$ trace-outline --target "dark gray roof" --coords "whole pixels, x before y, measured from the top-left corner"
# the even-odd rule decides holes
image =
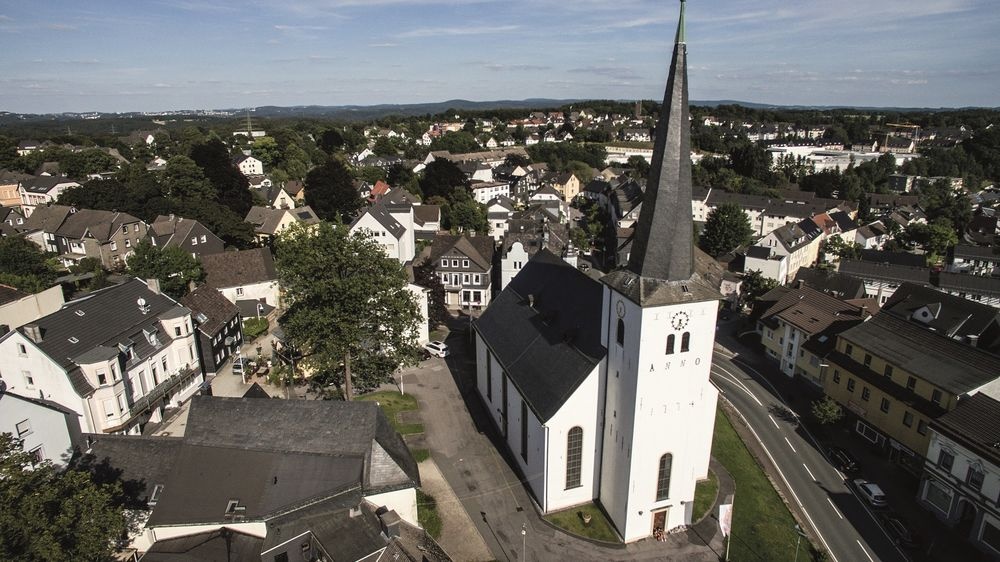
[[[352,510],[363,505],[363,497],[358,489],[349,489],[321,503],[266,522],[268,530],[263,549],[273,548],[292,537],[296,537],[307,531],[328,551],[336,552],[336,561],[359,561],[371,554],[385,547],[389,541],[381,532],[380,524],[377,516],[372,509],[362,509],[360,513],[352,515]]]
[[[793,284],[803,282],[815,289],[842,299],[853,299],[862,298],[865,293],[865,287],[863,281],[854,277],[831,270],[810,268],[800,268],[797,272]]]
[[[429,205],[424,204],[414,206],[414,219],[416,223],[422,225],[428,222],[440,222],[441,218],[441,210],[439,205]]]
[[[218,562],[259,561],[265,539],[223,526],[224,528],[172,538],[157,540],[139,560],[143,562]]]
[[[551,418],[606,355],[606,350],[599,340],[602,312],[602,286],[547,250],[540,250],[494,300],[475,324],[475,328],[533,411],[543,423]],[[529,294],[533,298],[534,306],[529,303]]]
[[[926,256],[918,255],[905,252],[895,252],[880,250],[861,250],[860,255],[861,261],[880,263],[911,267],[926,267]]]
[[[173,471],[177,457],[183,442],[180,437],[163,437],[90,434],[87,438],[93,443],[81,461],[81,466],[106,474],[108,470],[122,481],[125,491],[138,500],[145,502],[151,494],[155,485],[165,485]]]
[[[864,279],[874,279],[900,283],[906,281],[926,285],[930,283],[930,270],[925,267],[912,267],[883,263],[843,259],[839,264],[838,272]]]
[[[959,395],[972,391],[1000,377],[1000,357],[923,328],[913,322],[906,321],[891,314],[879,313],[869,320],[842,333],[841,337],[900,368],[954,394]]]
[[[960,401],[955,409],[935,420],[932,424],[933,429],[958,442],[996,466],[1000,466],[1000,402],[981,392]]]
[[[353,228],[365,215],[369,215],[373,218],[395,238],[400,239],[405,233],[407,229],[395,219],[387,208],[381,205],[376,205],[362,210],[351,226]]]
[[[2,284],[0,284],[0,305],[6,304],[30,296],[31,294],[10,286]]]
[[[187,314],[188,310],[165,295],[153,293],[143,281],[132,279],[127,282],[94,292],[80,299],[65,303],[62,309],[33,322],[41,328],[42,341],[35,344],[54,361],[68,371],[77,391],[85,395],[92,389],[73,364],[78,362],[96,347],[101,346],[113,349],[120,343],[133,342],[136,356],[141,359],[170,343],[170,334],[159,333],[159,346],[154,346],[142,335],[143,329],[159,329],[159,318],[172,312]],[[148,307],[145,314],[136,303],[141,297]],[[19,331],[26,333],[22,326]]]
[[[191,402],[185,441],[189,444],[275,452],[349,456],[366,459],[370,470],[364,483],[366,488],[389,487],[419,483],[417,467],[406,445],[375,403],[363,402],[262,400],[195,396]],[[386,460],[375,457],[376,443],[402,471],[389,477],[374,473],[374,462]],[[293,441],[287,438],[292,432],[297,436]]]
[[[939,285],[942,289],[952,290],[964,293],[994,296],[1000,296],[1000,279],[992,277],[981,276],[957,273],[940,272]]]
[[[247,390],[242,396],[242,398],[264,398],[268,399],[272,397],[257,383],[255,381]]]
[[[440,234],[435,237],[431,247],[430,259],[435,262],[442,256],[460,254],[466,256],[482,270],[487,272],[491,270],[495,250],[493,238],[486,236],[477,236]]]
[[[770,258],[772,250],[770,247],[764,246],[759,246],[755,245],[747,248],[746,255],[753,258],[766,260]]]
[[[65,177],[53,176],[38,176],[28,179],[22,180],[19,186],[25,190],[32,193],[43,194],[47,193],[56,186],[69,183],[76,184],[76,182]]]
[[[996,308],[943,292],[931,287],[907,283],[902,283],[889,300],[883,305],[882,310],[905,319],[911,318],[913,313],[924,307],[929,307],[937,316],[926,323],[920,323],[940,333],[953,337],[966,338],[970,336],[983,337],[988,331],[997,329],[998,316],[1000,312]]]
[[[109,241],[113,233],[123,225],[140,222],[138,218],[126,213],[99,210],[81,209],[69,214],[59,227],[55,230],[55,234],[69,238],[80,239],[89,233],[96,240],[103,243]]]
[[[265,316],[271,313],[275,308],[275,307],[261,301],[249,299],[238,299],[235,303],[240,313],[243,318],[256,318],[258,315]]]
[[[277,280],[277,274],[271,252],[267,247],[254,249],[221,253],[201,256],[202,266],[206,274],[206,284],[220,289],[230,287]]]
[[[71,213],[71,207],[60,205],[51,205],[49,206],[40,206],[36,207],[29,217],[25,218],[24,225],[19,229],[26,232],[38,230],[49,233],[54,233]]]
[[[954,246],[953,254],[955,258],[974,259],[1000,261],[1000,255],[994,252],[994,248],[989,246],[983,246],[961,245]]]
[[[191,310],[194,319],[199,330],[209,337],[213,337],[219,332],[233,319],[239,315],[239,308],[227,299],[214,287],[203,285],[181,298],[180,302]]]

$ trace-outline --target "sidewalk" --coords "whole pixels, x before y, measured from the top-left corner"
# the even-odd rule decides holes
[[[820,426],[811,420],[811,402],[822,396],[822,391],[810,383],[799,379],[790,379],[779,371],[777,365],[757,350],[749,347],[738,341],[727,327],[722,327],[717,336],[717,344],[730,352],[736,353],[740,360],[760,373],[777,391],[782,399],[823,446],[836,445],[848,450],[857,458],[860,469],[859,476],[878,483],[890,499],[890,506],[908,525],[913,536],[921,543],[922,551],[909,552],[914,560],[967,561],[989,560],[986,556],[920,505],[917,500],[919,479],[888,459],[885,453],[857,435],[853,430],[852,422],[842,421],[832,426]]]
[[[460,501],[444,478],[433,459],[429,459],[418,464],[422,490],[435,498],[438,512],[442,522],[441,536],[437,543],[456,561],[476,562],[493,560],[493,557],[469,516],[464,510]]]

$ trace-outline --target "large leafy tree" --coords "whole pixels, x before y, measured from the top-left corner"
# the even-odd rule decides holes
[[[386,256],[381,247],[367,236],[351,236],[346,226],[322,222],[312,230],[298,223],[292,225],[276,242],[276,264],[288,308],[280,322],[291,343],[304,354],[304,360],[315,369],[317,382],[341,385],[347,400],[353,399],[354,388],[367,390],[389,381],[396,368],[415,363],[418,350],[414,336],[420,316],[415,299],[407,289],[407,277],[399,262]]]
[[[305,177],[305,200],[321,219],[333,221],[339,220],[347,222],[363,204],[359,195],[353,184],[353,178],[347,167],[340,160],[332,159],[326,163],[313,169]]]
[[[167,196],[174,200],[185,200],[214,201],[217,197],[217,191],[194,160],[185,156],[174,156],[168,160],[163,176],[165,189]]]
[[[451,198],[456,187],[468,188],[469,182],[464,173],[455,164],[448,160],[439,158],[428,164],[423,172],[423,176],[419,181],[419,187],[425,198],[437,196]]]
[[[740,288],[741,298],[744,303],[751,304],[769,291],[773,289],[777,286],[777,282],[772,279],[764,277],[760,270],[754,270],[744,274]]]
[[[47,461],[34,465],[30,456],[22,450],[20,442],[7,433],[0,433],[0,513],[0,559],[30,561],[71,560],[109,561],[114,559],[114,541],[123,537],[128,529],[128,520],[119,505],[122,490],[118,484],[95,484],[88,473],[71,469],[62,472]]]
[[[719,256],[725,254],[750,241],[753,234],[753,230],[748,218],[740,206],[734,203],[722,203],[709,213],[700,241],[700,245],[704,251],[713,256]]]
[[[156,278],[160,281],[161,291],[177,299],[187,293],[189,283],[199,281],[204,278],[204,273],[198,260],[178,246],[163,248],[151,245],[148,240],[144,240],[135,248],[134,252],[127,260],[127,265],[130,273],[142,279]]]
[[[55,273],[48,263],[45,255],[36,245],[24,238],[18,236],[0,237],[0,283],[10,285],[25,291],[36,292],[49,287],[55,279]]]
[[[413,268],[414,284],[429,289],[428,302],[428,317],[429,324],[432,328],[446,323],[449,317],[446,305],[446,296],[444,287],[436,271],[435,264],[427,260]]]
[[[252,205],[252,197],[247,179],[233,163],[226,146],[219,139],[212,139],[206,142],[193,145],[191,149],[191,158],[201,169],[205,177],[212,185],[216,193],[218,202],[242,217],[247,213]]]

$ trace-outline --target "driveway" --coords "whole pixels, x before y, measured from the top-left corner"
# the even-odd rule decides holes
[[[567,534],[542,520],[525,486],[495,444],[496,433],[473,387],[474,359],[470,351],[467,317],[456,320],[447,342],[452,352],[445,362],[433,359],[403,374],[404,391],[417,397],[425,430],[426,444],[435,462],[497,560],[661,560],[665,559],[718,561],[723,552],[721,536],[711,516],[693,529],[668,536],[666,542],[646,540],[626,545],[599,544]]]

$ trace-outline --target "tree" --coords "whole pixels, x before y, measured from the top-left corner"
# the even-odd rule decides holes
[[[342,148],[345,142],[343,137],[338,129],[326,129],[320,136],[317,141],[317,146],[327,153],[331,153]]]
[[[435,265],[427,260],[413,267],[414,284],[429,289],[428,302],[428,316],[429,326],[433,328],[445,324],[450,317],[445,302],[446,297],[444,287],[436,272]]]
[[[860,244],[856,243],[845,242],[841,236],[830,236],[823,244],[823,252],[832,254],[842,259],[851,259],[856,260],[860,259],[861,252],[862,248]]]
[[[913,222],[907,226],[901,237],[906,241],[920,245],[929,253],[937,257],[944,255],[950,248],[958,243],[958,236],[948,220],[943,218],[939,218],[929,224],[917,223]]]
[[[360,209],[363,203],[358,192],[353,185],[353,178],[349,170],[340,160],[332,159],[325,164],[315,168],[308,173],[305,180],[306,203],[311,206],[320,219],[334,221],[349,221],[355,212]]]
[[[391,140],[387,137],[382,136],[377,138],[372,148],[375,155],[383,157],[396,156],[398,155],[397,151]]]
[[[753,232],[750,222],[746,215],[740,206],[734,203],[722,203],[709,213],[700,241],[701,248],[709,254],[716,257],[727,253],[750,242]]]
[[[48,288],[55,279],[55,273],[50,266],[44,253],[33,243],[19,236],[0,237],[0,282],[28,292],[36,292]]]
[[[452,196],[456,187],[460,186],[464,188],[468,188],[469,182],[464,173],[451,161],[444,159],[436,159],[427,165],[419,182],[420,189],[425,198],[437,196],[448,198]]]
[[[315,369],[318,383],[343,385],[345,399],[351,400],[355,389],[368,390],[390,381],[392,373],[401,366],[415,364],[419,353],[415,338],[419,313],[415,299],[407,289],[407,275],[399,262],[386,256],[381,246],[367,236],[350,234],[346,226],[322,222],[312,230],[298,222],[294,224],[275,242],[276,265],[288,308],[280,322],[292,345],[304,353],[304,360]]]
[[[642,156],[635,155],[630,157],[627,162],[627,165],[630,169],[629,176],[638,181],[642,181],[647,179],[650,171],[650,163]]]
[[[430,150],[435,151],[439,151],[446,150],[452,153],[458,154],[474,152],[482,149],[472,134],[463,130],[464,131],[450,132],[446,133],[431,142]]]
[[[178,246],[173,246],[165,248],[154,246],[147,240],[143,240],[136,247],[133,254],[127,258],[127,265],[130,273],[141,279],[155,278],[159,280],[162,291],[171,297],[178,298],[186,294],[188,290],[189,283],[199,281],[204,278],[204,273],[198,260]]]
[[[249,210],[252,205],[252,198],[247,179],[233,163],[226,146],[219,139],[212,139],[204,143],[193,145],[191,149],[191,158],[200,168],[215,190],[217,202],[231,210],[242,218]]]
[[[843,416],[843,412],[841,407],[835,400],[828,396],[823,397],[825,398],[815,400],[811,404],[811,413],[818,423],[825,425],[833,424],[840,420]]]
[[[762,273],[758,270],[753,270],[744,274],[740,288],[741,298],[742,302],[746,304],[751,304],[769,291],[775,288],[778,284],[775,280],[764,277]]]
[[[167,196],[175,200],[188,200],[211,201],[216,199],[217,192],[205,176],[202,170],[191,158],[184,156],[174,156],[168,160],[164,173],[164,181]]]
[[[128,529],[128,522],[118,502],[122,492],[119,484],[95,484],[88,473],[72,469],[60,471],[48,461],[33,463],[30,455],[22,450],[22,444],[8,433],[0,433],[0,502],[4,506],[0,513],[0,559],[34,561],[63,560],[114,560],[114,541],[123,537]]]

